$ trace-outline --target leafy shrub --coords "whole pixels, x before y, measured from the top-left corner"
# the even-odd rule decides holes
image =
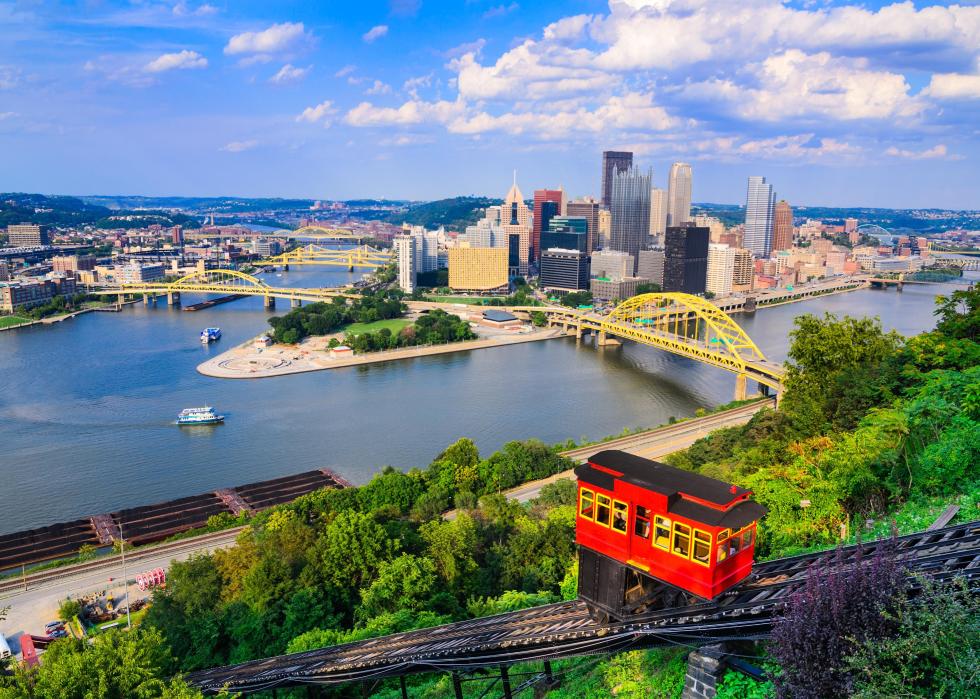
[[[803,588],[792,595],[773,627],[770,651],[782,670],[773,677],[777,697],[799,699],[828,699],[847,696],[852,688],[852,679],[846,659],[867,639],[886,637],[897,625],[885,612],[894,608],[896,598],[904,588],[907,570],[889,546],[881,545],[870,558],[858,558],[853,565],[845,566],[843,556],[839,550],[833,558],[811,566]]]

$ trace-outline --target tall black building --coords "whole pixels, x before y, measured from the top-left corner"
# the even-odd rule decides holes
[[[601,204],[603,208],[609,209],[612,201],[613,176],[614,170],[625,171],[631,169],[633,162],[633,152],[604,151],[602,154],[602,162],[601,185],[602,195]]]
[[[707,263],[709,239],[709,229],[705,227],[698,227],[692,224],[667,227],[665,240],[664,283],[663,287],[665,292],[680,292],[692,294],[703,294],[706,289]]]

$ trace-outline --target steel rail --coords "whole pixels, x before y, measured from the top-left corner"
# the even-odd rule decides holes
[[[852,566],[879,553],[901,556],[914,574],[925,574],[939,581],[964,576],[974,588],[980,588],[980,521],[940,529],[831,550],[758,563],[751,582],[739,587],[715,601],[677,609],[663,610],[604,626],[594,623],[581,601],[564,602],[331,647],[190,673],[187,680],[209,694],[227,687],[234,691],[252,692],[282,686],[337,684],[428,671],[464,670],[524,661],[607,653],[627,648],[671,644],[694,644],[724,640],[760,638],[768,635],[773,617],[788,596],[805,582],[807,572],[815,565]]]

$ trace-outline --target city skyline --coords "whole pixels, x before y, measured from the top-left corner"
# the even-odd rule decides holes
[[[980,9],[939,4],[831,3],[817,9],[804,3],[755,0],[734,13],[720,0],[696,2],[574,0],[559,6],[479,1],[458,4],[415,1],[371,2],[338,10],[289,4],[220,6],[177,0],[167,3],[107,3],[77,8],[42,2],[28,5],[0,3],[0,147],[7,156],[0,189],[51,193],[421,199],[497,192],[497,182],[517,167],[529,191],[559,181],[571,197],[601,194],[594,163],[602,150],[626,150],[661,174],[675,161],[690,162],[698,174],[695,201],[738,202],[745,176],[764,171],[790,201],[811,205],[980,209],[980,196],[972,185],[979,148],[975,124],[980,103]]]

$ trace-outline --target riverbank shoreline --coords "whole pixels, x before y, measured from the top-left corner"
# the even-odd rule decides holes
[[[136,303],[138,301],[128,301],[121,304],[108,304],[104,306],[87,308],[56,316],[51,316],[26,322],[8,326],[0,327],[0,332],[28,327],[36,325],[50,325],[68,320],[78,316],[93,312],[116,312],[118,305],[128,305]]]
[[[486,336],[476,340],[418,347],[412,347],[332,359],[328,352],[321,349],[305,349],[301,346],[296,347],[276,345],[266,348],[257,348],[253,346],[255,338],[202,363],[196,367],[197,373],[214,378],[235,379],[258,379],[366,365],[458,352],[464,352],[558,338],[567,336],[561,328],[544,328],[525,333]]]

